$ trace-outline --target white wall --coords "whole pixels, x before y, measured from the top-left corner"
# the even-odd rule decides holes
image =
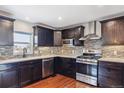
[[[33,27],[32,29],[33,24],[23,21],[19,20],[16,20],[14,23],[14,31],[18,31],[27,32],[31,32],[32,34],[33,30]]]

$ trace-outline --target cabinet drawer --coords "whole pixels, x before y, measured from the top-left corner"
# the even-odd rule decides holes
[[[98,71],[98,75],[100,75],[113,78],[114,79],[118,78],[122,78],[122,74],[123,74],[122,70],[114,68],[104,67],[100,66]]]
[[[100,61],[99,64],[99,66],[103,67],[107,67],[115,69],[122,69],[122,65],[124,65],[120,63],[116,63],[108,62]]]
[[[6,70],[14,68],[17,68],[18,64],[19,63],[11,63],[7,64],[4,64],[0,65],[0,72],[2,70]]]
[[[114,79],[102,76],[99,76],[98,79],[98,83],[100,87],[114,87],[112,88],[120,87],[124,87],[122,83],[121,79]]]

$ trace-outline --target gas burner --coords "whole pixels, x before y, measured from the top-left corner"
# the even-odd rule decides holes
[[[88,63],[97,63],[99,58],[101,57],[101,54],[99,53],[95,53],[91,52],[93,53],[83,53],[83,55],[77,57],[76,61],[81,63],[81,62],[85,63],[83,62]]]

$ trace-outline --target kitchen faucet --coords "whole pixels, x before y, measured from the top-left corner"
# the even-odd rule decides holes
[[[26,57],[27,49],[28,48],[23,48],[23,55],[21,56]]]

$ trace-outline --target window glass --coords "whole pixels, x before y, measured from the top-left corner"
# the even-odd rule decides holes
[[[14,42],[21,42],[30,43],[31,39],[31,34],[26,33],[22,33],[16,32],[14,34]]]
[[[20,32],[15,31],[14,34],[14,51],[15,53],[23,51],[21,50],[24,48],[28,49],[27,50],[27,54],[31,54],[32,52],[32,45],[33,47],[32,42],[32,33]],[[21,51],[19,51],[20,49]]]

